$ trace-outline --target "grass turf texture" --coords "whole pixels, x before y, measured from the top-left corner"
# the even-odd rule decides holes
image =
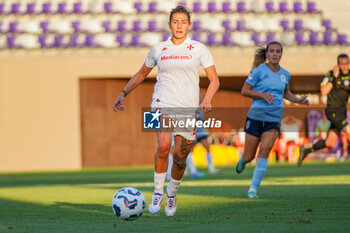
[[[188,232],[270,232],[350,232],[350,161],[342,163],[306,163],[300,168],[287,164],[270,165],[258,193],[261,198],[256,200],[249,200],[246,196],[253,170],[253,166],[248,166],[242,174],[236,174],[233,167],[222,168],[221,173],[214,175],[206,174],[205,178],[200,180],[191,180],[188,176],[184,178],[178,194],[178,207],[175,217],[166,217],[164,213],[164,201],[159,215],[151,215],[146,211],[139,219],[130,222],[117,219],[114,215],[111,206],[111,200],[114,193],[120,188],[127,186],[137,187],[145,196],[148,206],[153,190],[153,172],[152,167],[91,169],[86,169],[78,172],[22,173],[0,174],[0,232],[29,232],[33,233],[78,232]]]

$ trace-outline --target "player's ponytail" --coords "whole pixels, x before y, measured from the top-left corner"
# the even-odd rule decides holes
[[[253,69],[262,64],[265,62],[267,57],[266,56],[266,49],[261,47],[262,48],[258,48],[255,52],[254,60],[252,69]]]

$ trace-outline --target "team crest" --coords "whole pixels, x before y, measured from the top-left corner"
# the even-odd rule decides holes
[[[284,74],[281,74],[280,78],[282,82],[286,83],[286,78]]]

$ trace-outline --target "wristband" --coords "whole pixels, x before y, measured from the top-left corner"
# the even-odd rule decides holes
[[[123,90],[120,92],[124,94],[124,98],[125,97],[127,96],[127,92],[124,90]]]

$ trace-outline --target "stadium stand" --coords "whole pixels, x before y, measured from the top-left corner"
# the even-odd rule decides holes
[[[288,45],[311,45],[315,46],[348,45],[347,34],[340,32],[332,24],[331,20],[325,17],[314,1],[302,1],[298,0],[290,1],[283,0],[275,1],[271,0],[263,1],[232,1],[220,0],[196,1],[192,0],[180,1],[147,1],[129,0],[125,1],[117,0],[70,0],[48,1],[4,1],[0,2],[0,35],[7,37],[7,43],[2,49],[16,49],[23,48],[27,49],[50,48],[80,48],[74,43],[67,43],[63,47],[60,37],[74,38],[77,33],[86,38],[99,38],[97,43],[85,42],[82,47],[102,47],[113,48],[128,46],[151,46],[149,42],[143,39],[162,37],[167,31],[168,11],[178,4],[188,7],[193,13],[193,36],[210,46],[243,46],[262,45],[273,39],[277,39]],[[55,39],[49,46],[44,40],[52,34]],[[138,35],[142,32],[154,33],[153,37],[143,37]],[[122,42],[126,35],[132,38],[129,44]],[[290,31],[294,35],[291,42]],[[115,38],[112,44],[110,38]],[[136,17],[139,13],[143,17]],[[243,37],[243,41],[237,41]],[[210,13],[210,20],[207,19]]]

